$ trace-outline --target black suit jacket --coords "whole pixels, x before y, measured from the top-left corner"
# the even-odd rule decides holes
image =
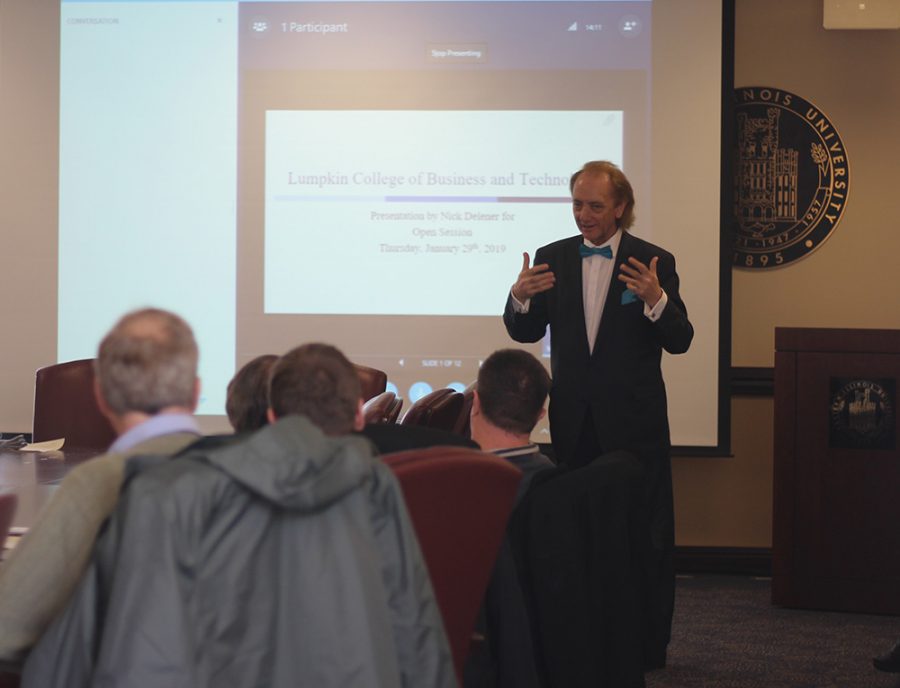
[[[665,389],[660,367],[661,352],[681,353],[687,350],[694,335],[680,292],[673,254],[623,231],[593,353],[589,351],[584,317],[582,287],[582,261],[578,249],[584,240],[580,235],[555,242],[537,250],[534,264],[547,263],[556,278],[555,287],[532,298],[528,313],[514,312],[511,296],[507,302],[503,320],[511,337],[518,342],[536,342],[544,336],[546,326],[550,325],[552,385],[549,416],[554,449],[558,459],[565,460],[574,449],[586,410],[590,411],[604,451],[629,450],[645,458],[668,454],[670,443]],[[652,323],[643,313],[644,303],[636,297],[630,300],[623,282],[618,279],[620,265],[633,255],[648,266],[652,257],[658,257],[657,274],[669,300],[659,320]]]
[[[560,467],[539,473],[511,517],[508,532],[531,629],[535,663],[541,684],[548,688],[644,688],[642,666],[643,600],[641,589],[644,568],[649,555],[643,487],[646,478],[637,459],[626,451],[604,455],[576,472]]]

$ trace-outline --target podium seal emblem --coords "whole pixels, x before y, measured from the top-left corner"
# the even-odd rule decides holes
[[[894,412],[896,392],[896,382],[892,379],[875,380],[859,379],[831,378],[831,385],[829,446],[833,448],[868,449],[895,449],[896,445]]]
[[[842,139],[834,126],[821,110],[795,94],[769,87],[746,87],[735,90],[735,149],[733,264],[740,268],[761,269],[783,266],[807,255],[818,247],[830,236],[842,217],[848,197],[850,177],[847,155]]]

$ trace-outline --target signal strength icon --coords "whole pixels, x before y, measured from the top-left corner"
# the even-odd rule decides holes
[[[574,22],[568,27],[567,31],[572,32],[578,31],[578,21]]]

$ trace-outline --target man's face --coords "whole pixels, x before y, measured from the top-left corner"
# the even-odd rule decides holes
[[[577,178],[572,192],[573,202],[573,214],[579,230],[584,237],[595,245],[603,244],[617,231],[617,219],[621,218],[625,209],[625,202],[617,202],[614,190],[607,174],[593,174],[583,173]]]

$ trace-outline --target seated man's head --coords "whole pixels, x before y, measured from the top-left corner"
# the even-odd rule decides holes
[[[312,343],[297,347],[280,358],[274,365],[270,376],[269,393],[269,421],[292,414],[305,415],[327,435],[340,435],[362,429],[364,422],[359,377],[351,362],[336,348],[328,344]]]
[[[256,357],[242,367],[227,385],[226,412],[230,423],[236,432],[246,432],[256,430],[267,424],[268,394],[269,378],[273,365],[278,359],[277,355],[268,354]]]
[[[514,438],[520,443],[528,443],[531,431],[544,414],[544,407],[550,388],[550,377],[545,368],[532,354],[519,349],[501,349],[491,354],[482,364],[478,372],[471,414],[472,438],[485,449],[501,448],[504,435],[509,439]]]
[[[163,310],[147,308],[128,313],[119,320],[101,342],[95,364],[95,391],[101,409],[119,433],[145,418],[164,412],[191,412],[195,410],[199,394],[198,363],[198,348],[190,326],[177,315]]]

